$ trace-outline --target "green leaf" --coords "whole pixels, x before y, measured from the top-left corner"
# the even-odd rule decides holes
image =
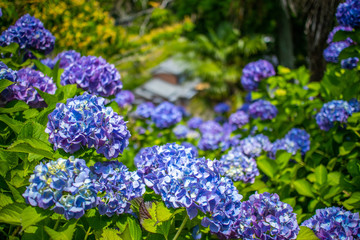
[[[50,144],[48,140],[49,136],[45,131],[46,127],[32,120],[28,120],[23,126],[18,136],[18,139],[29,139],[33,138],[37,139],[42,142],[49,146],[50,146]]]
[[[19,203],[25,203],[25,201],[19,190],[10,184],[8,182],[8,187],[9,187],[12,193],[14,200]]]
[[[37,139],[33,138],[27,138],[29,139],[24,139],[16,140],[11,146],[6,149],[6,151],[10,152],[14,152],[33,153],[39,155],[41,155],[52,160],[53,156],[52,148],[43,142]]]
[[[140,222],[144,229],[152,233],[159,233],[163,235],[167,238],[170,229],[171,221],[171,220],[161,222],[158,218],[157,211],[157,205],[161,203],[159,202],[152,202],[150,207],[147,208],[148,211],[151,217],[152,218],[144,219]],[[167,212],[165,212],[165,210],[160,207],[160,212],[164,212],[166,214],[165,219],[169,217]]]
[[[343,202],[343,205],[349,210],[351,210],[355,208],[360,208],[360,192],[354,192],[351,196],[350,198]]]
[[[30,207],[25,208],[21,214],[21,224],[23,229],[25,229],[29,227],[30,226],[34,225],[39,222],[48,217],[48,216],[44,210],[36,207],[28,206]]]
[[[0,108],[0,113],[12,113],[22,111],[29,109],[29,107],[25,102],[21,101],[11,101],[10,104],[9,102],[5,108]]]
[[[172,211],[165,206],[164,202],[158,202],[156,205],[156,212],[157,220],[161,222],[166,221],[167,221],[173,216],[173,212],[175,211]]]
[[[51,94],[44,92],[39,89],[35,87],[34,87],[39,94],[44,100],[45,102],[48,106],[52,104],[56,104],[58,101],[58,99],[56,95]]]
[[[343,143],[339,148],[339,155],[342,156],[343,156],[351,152],[356,146],[356,142],[343,142]]]
[[[127,217],[128,225],[131,237],[132,237],[132,240],[141,240],[142,238],[142,232],[139,224],[137,220],[132,217]]]
[[[277,165],[276,165],[275,161],[263,156],[260,156],[257,161],[257,164],[260,169],[268,176],[272,178],[274,178],[276,173],[277,173],[278,169]]]
[[[17,51],[19,47],[20,46],[16,43],[11,43],[10,45],[2,47],[0,47],[0,52],[5,53],[10,53],[15,54]]]
[[[21,214],[23,210],[26,207],[22,204],[18,203],[15,203],[4,206],[0,211],[0,222],[14,225],[21,225]]]
[[[299,179],[294,182],[294,186],[296,190],[300,195],[304,195],[305,196],[314,198],[315,197],[311,189],[312,189],[312,187],[310,183],[304,179]]]
[[[24,233],[21,239],[22,240],[35,240],[33,239],[40,240],[48,240],[49,238],[47,234],[45,232],[43,227],[31,226],[24,230]]]
[[[320,185],[321,186],[327,183],[327,170],[325,166],[321,165],[317,166],[319,167],[316,167],[315,171],[316,183]]]
[[[107,228],[103,230],[100,240],[122,240],[122,239],[119,234],[120,234],[119,231],[118,231],[114,229]]]
[[[3,208],[3,207],[13,203],[13,202],[12,198],[8,195],[7,195],[0,193],[0,209]]]
[[[34,62],[36,66],[39,70],[40,71],[49,77],[52,77],[52,69],[47,66],[43,64],[38,60],[34,59],[33,62]]]
[[[297,240],[319,240],[313,231],[309,228],[304,226],[300,226],[300,230],[298,236],[297,235]]]
[[[100,215],[97,210],[93,209],[91,209],[86,213],[87,221],[92,228],[98,231],[99,231],[107,227],[111,224],[111,218],[108,218],[110,217]]]
[[[4,90],[9,86],[15,83],[6,79],[0,79],[0,93]]]
[[[25,110],[23,113],[24,114],[24,118],[27,119],[36,118],[38,116],[39,112],[37,109],[32,108],[32,109]]]
[[[1,174],[4,178],[5,177],[8,171],[13,168],[17,166],[18,162],[18,155],[15,153],[11,153],[4,151],[1,148],[0,150],[0,176]]]
[[[275,162],[277,163],[280,169],[284,169],[287,165],[289,161],[292,156],[292,153],[288,153],[288,152],[284,150],[279,150],[281,151],[277,151],[276,156]]]
[[[60,99],[58,100],[65,100],[69,98],[73,98],[76,94],[77,90],[77,85],[75,84],[71,84],[63,86],[61,90],[63,93],[64,94],[63,99],[58,98]]]
[[[360,176],[360,161],[357,159],[351,159],[348,163],[347,165],[347,169],[351,176],[354,177]]]
[[[338,194],[342,192],[342,188],[339,186],[333,186],[329,189],[331,190],[328,190],[324,197],[325,200],[327,200],[333,197],[338,195]]]
[[[2,115],[0,115],[0,121],[1,121],[8,125],[14,132],[18,134],[21,128],[23,123],[14,119],[11,118],[4,114]]]
[[[54,240],[70,240],[73,238],[73,234],[74,234],[77,222],[77,220],[73,219],[69,221],[59,230],[61,231],[56,231],[46,226],[44,228],[47,234]]]

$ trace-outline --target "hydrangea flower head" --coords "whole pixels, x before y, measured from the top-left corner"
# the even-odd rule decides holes
[[[353,28],[348,26],[337,26],[329,33],[327,41],[328,45],[329,44],[333,42],[333,38],[335,34],[339,31],[345,31],[349,32],[353,31]]]
[[[192,150],[190,151],[192,156],[194,157],[198,157],[199,153],[198,155],[198,149],[192,144],[188,142],[183,142],[180,144],[186,148],[190,148]]]
[[[180,124],[178,124],[173,130],[173,132],[178,139],[185,138],[189,132],[190,130],[187,126]]]
[[[240,238],[246,240],[255,239],[277,239],[279,240],[296,239],[300,229],[297,222],[295,213],[293,213],[293,209],[289,204],[281,202],[278,195],[264,192],[266,193],[260,194],[256,193],[250,196],[249,200],[242,202],[241,210],[237,224],[238,224],[238,234],[242,237]]]
[[[71,64],[66,68],[61,76],[61,85],[73,84],[77,84],[78,87],[83,89],[91,93],[106,97],[114,95],[121,91],[122,87],[121,77],[118,71],[113,64],[106,63],[106,60],[101,57],[89,56],[83,56],[76,61]]]
[[[276,117],[278,111],[276,107],[268,101],[260,99],[253,103],[249,106],[249,113],[252,118],[261,118],[261,120],[270,120]]]
[[[238,146],[241,152],[250,157],[259,157],[262,151],[269,152],[272,148],[272,143],[270,142],[268,137],[262,134],[259,134],[255,136],[248,136],[248,137],[241,140]]]
[[[350,106],[348,102],[341,100],[334,100],[324,104],[319,113],[316,114],[316,121],[320,128],[321,129],[326,131],[330,130],[333,126],[334,122],[346,123],[349,116],[351,116],[353,111],[352,112],[352,107]]]
[[[127,90],[123,90],[117,94],[116,95],[114,100],[119,106],[123,108],[124,107],[130,105],[134,102],[135,98],[134,94],[131,91]]]
[[[230,115],[229,119],[229,123],[237,127],[238,128],[240,128],[247,124],[249,121],[249,116],[246,112],[242,111],[238,111]]]
[[[230,106],[227,103],[223,102],[218,104],[214,107],[214,111],[217,113],[225,113],[229,111],[230,110]]]
[[[360,102],[355,98],[352,99],[348,101],[350,102],[348,102],[352,109],[352,112],[360,112]]]
[[[61,148],[66,152],[73,153],[86,146],[90,148],[93,147],[97,150],[97,153],[102,154],[108,159],[116,157],[122,152],[128,144],[128,140],[130,137],[130,133],[127,129],[126,124],[121,116],[114,112],[111,107],[104,107],[105,99],[85,93],[83,95],[68,99],[66,104],[58,103],[54,111],[48,115],[49,120],[47,125],[46,132],[49,133],[49,141],[54,144],[54,150]]]
[[[162,129],[167,128],[181,121],[182,118],[182,114],[178,107],[173,104],[169,102],[163,102],[155,108],[151,117],[152,120],[158,128]]]
[[[328,207],[330,208],[317,209],[315,215],[301,224],[303,226],[305,226],[313,230],[318,238],[321,240],[330,239],[342,239],[351,240],[360,239],[360,224],[359,213],[352,213],[341,208],[337,207]]]
[[[114,214],[120,214],[130,212],[130,201],[135,198],[142,196],[145,192],[145,186],[142,180],[139,175],[135,172],[130,172],[126,166],[119,162],[115,161],[109,162],[98,162],[94,165],[92,170],[96,176],[95,188],[98,192],[98,208],[101,215],[105,214],[110,217]]]
[[[254,183],[255,177],[259,175],[259,171],[255,159],[247,156],[244,154],[237,148],[233,148],[226,154],[221,157],[220,161],[222,168],[223,174],[228,177],[235,181],[241,181],[245,183]]]
[[[192,117],[194,118],[189,119],[187,123],[188,127],[192,129],[196,129],[200,127],[200,126],[203,122],[202,118],[198,117]]]
[[[356,28],[360,27],[360,1],[358,0],[346,0],[346,2],[339,4],[338,9],[337,7],[336,17],[340,25],[349,26],[355,28]]]
[[[358,64],[359,60],[359,58],[357,57],[353,57],[349,58],[341,60],[341,67],[345,69],[351,69],[349,70],[356,68]]]
[[[218,148],[221,141],[222,141],[223,137],[223,127],[218,123],[214,121],[205,121],[207,122],[203,122],[200,126],[199,129],[202,135],[200,140],[198,143],[198,147],[202,150],[214,150]]]
[[[42,53],[47,54],[51,52],[54,48],[55,42],[55,38],[49,31],[45,29],[42,22],[34,17],[33,17],[28,14],[26,14],[16,21],[15,25],[11,26],[1,34],[0,39],[0,46],[6,46],[12,43],[17,43],[21,49],[27,49],[36,50]]]
[[[330,43],[330,45],[324,50],[323,54],[324,58],[327,62],[331,62],[336,63],[339,61],[338,58],[342,50],[352,45],[354,43],[351,41],[345,40],[347,41],[342,41]]]
[[[136,110],[136,114],[141,117],[144,118],[150,118],[153,111],[154,111],[155,107],[153,103],[149,102],[146,102],[139,104]]]
[[[96,206],[96,195],[97,193],[92,182],[93,180],[91,172],[83,159],[78,159],[71,157],[68,159],[64,159],[60,158],[55,161],[51,161],[47,163],[41,163],[35,167],[34,174],[29,178],[30,183],[23,195],[27,203],[33,206],[38,206],[45,209],[53,206],[52,210],[60,214],[64,214],[66,219],[79,218],[84,215],[85,211]]]
[[[15,99],[24,101],[32,107],[36,108],[43,107],[47,106],[43,99],[34,87],[39,89],[44,92],[51,94],[55,94],[56,86],[53,82],[52,78],[45,75],[41,72],[30,68],[23,68],[16,72],[8,69],[6,70],[0,70],[2,72],[7,72],[6,76],[8,80],[14,80],[15,83],[9,86],[2,94],[8,102]],[[17,74],[15,78],[15,73]]]
[[[64,51],[60,53],[53,59],[49,59],[49,58],[41,60],[42,63],[52,69],[54,68],[56,63],[60,60],[59,64],[59,68],[63,68],[63,69],[69,66],[74,62],[75,62],[81,58],[81,54],[73,50],[68,50],[70,51]]]
[[[285,136],[285,138],[289,139],[291,141],[295,142],[301,151],[302,154],[304,154],[308,151],[310,150],[310,136],[305,130],[297,128],[292,128]]]
[[[259,61],[252,62],[248,64],[243,68],[242,73],[241,81],[242,85],[246,91],[252,91],[257,90],[260,81],[264,79],[275,75],[276,74],[274,68],[271,63],[265,60],[257,60]]]

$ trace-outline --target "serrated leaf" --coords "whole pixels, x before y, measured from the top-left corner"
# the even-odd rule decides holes
[[[16,43],[12,43],[7,46],[1,47],[0,48],[0,52],[5,53],[10,53],[15,54],[17,51],[19,47],[20,46]]]
[[[3,207],[8,205],[14,203],[12,199],[9,195],[7,195],[0,193],[0,209],[3,208]]]
[[[111,224],[111,218],[108,218],[110,217],[100,215],[97,210],[93,209],[90,209],[86,214],[89,225],[94,229],[99,231],[105,228]]]
[[[292,157],[292,153],[286,152],[288,151],[281,150],[279,151],[277,151],[276,156],[275,162],[277,163],[280,169],[282,169],[286,167],[291,157]]]
[[[32,108],[32,109],[25,110],[24,113],[23,111],[24,117],[25,119],[29,119],[34,118],[38,116],[39,112],[37,109]]]
[[[2,115],[0,115],[0,121],[1,121],[8,125],[14,132],[18,134],[19,133],[21,128],[23,124],[22,122],[16,120],[11,118],[4,114]]]
[[[100,240],[122,240],[122,239],[119,234],[120,234],[118,230],[112,229],[111,229],[108,228],[104,229],[102,234]]]
[[[50,146],[50,144],[48,140],[49,136],[45,131],[46,127],[38,123],[31,120],[28,120],[23,126],[18,136],[18,139],[29,139],[33,138],[37,139],[42,142],[49,146]]]
[[[15,201],[19,203],[25,203],[25,201],[23,197],[17,188],[16,188],[10,184],[8,182],[8,187],[9,187]]]
[[[139,224],[137,220],[132,217],[128,217],[127,220],[130,233],[132,240],[141,240],[142,238],[142,232]]]
[[[299,179],[294,182],[294,186],[297,192],[302,195],[310,197],[315,197],[314,194],[311,189],[312,189],[312,187],[310,183],[304,179]]]
[[[2,108],[0,108],[0,113],[12,113],[22,111],[29,109],[29,107],[25,102],[21,101],[10,101],[12,102],[8,103],[6,107]]]
[[[51,94],[44,92],[39,89],[35,87],[34,87],[39,94],[44,100],[45,102],[48,106],[55,103],[55,105],[58,101],[58,99],[56,95]]]
[[[21,224],[23,229],[25,229],[29,227],[30,226],[34,225],[39,222],[48,217],[48,216],[45,211],[39,208],[35,208],[35,207],[30,206],[26,208],[25,208],[21,214]]]
[[[22,212],[25,207],[23,204],[18,203],[14,203],[4,206],[0,211],[0,222],[14,225],[21,225],[21,219],[20,217]]]
[[[313,231],[309,228],[304,226],[300,226],[300,230],[298,236],[297,235],[297,240],[319,240]]]
[[[63,226],[60,230],[61,231],[56,231],[46,226],[44,228],[47,234],[54,240],[70,240],[73,238],[73,234],[74,234],[77,221],[77,220],[72,219]]]
[[[157,220],[161,222],[166,221],[168,221],[173,215],[173,211],[167,208],[163,202],[158,202],[156,208],[156,212]]]
[[[0,93],[4,90],[9,86],[15,83],[6,79],[0,79]]]
[[[52,148],[43,142],[34,138],[30,138],[26,139],[16,140],[11,146],[6,149],[6,151],[10,152],[14,152],[33,153],[39,155],[41,155],[47,158],[52,159],[53,157]]]
[[[321,165],[318,165],[320,166],[316,167],[315,171],[316,183],[320,185],[321,186],[325,184],[326,182],[327,184],[327,170],[325,166]]]
[[[354,192],[351,196],[350,198],[343,202],[343,205],[349,210],[351,210],[355,208],[360,208],[360,192]]]
[[[11,169],[17,166],[18,162],[18,155],[15,153],[11,153],[4,151],[1,148],[0,151],[0,175],[4,176],[5,177],[7,172]]]

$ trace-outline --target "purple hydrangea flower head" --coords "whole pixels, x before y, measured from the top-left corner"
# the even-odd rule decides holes
[[[77,159],[73,157],[69,157],[69,159],[65,159],[59,158],[58,160],[45,163],[41,163],[35,167],[34,173],[29,180],[30,184],[26,189],[23,195],[27,203],[33,206],[38,206],[45,209],[53,206],[52,210],[60,214],[64,214],[66,219],[79,218],[84,215],[85,211],[96,206],[96,198],[97,192],[92,181],[94,180],[90,170],[83,159]]]
[[[352,28],[356,28],[360,27],[360,1],[358,0],[346,0],[346,2],[339,4],[338,9],[337,7],[336,17],[340,25],[354,27]]]
[[[123,119],[123,117],[114,112],[111,107],[104,107],[105,99],[85,93],[83,95],[68,99],[66,104],[58,103],[54,111],[48,115],[49,120],[47,125],[46,132],[49,133],[49,141],[54,144],[54,150],[61,148],[66,152],[73,153],[86,146],[90,148],[93,147],[97,150],[97,153],[102,154],[108,159],[115,158],[121,153],[128,144],[128,140],[131,136]]]
[[[14,82],[17,80],[17,71],[11,69],[7,67],[4,63],[0,61],[0,79],[5,79]]]
[[[293,211],[292,207],[289,204],[281,202],[278,195],[265,192],[266,193],[260,194],[256,193],[250,196],[249,200],[242,202],[241,210],[237,224],[238,224],[238,233],[241,238],[245,240],[256,239],[274,239],[281,240],[296,239],[300,229],[297,222],[296,215]]]
[[[220,161],[222,168],[222,174],[230,178],[234,181],[242,181],[245,183],[254,183],[255,177],[259,175],[259,171],[255,159],[247,156],[238,148],[233,148],[226,154],[221,157]]]
[[[249,113],[252,118],[261,118],[261,120],[270,120],[276,117],[278,111],[276,107],[268,101],[260,99],[253,103],[249,106]]]
[[[338,62],[338,58],[342,50],[352,45],[354,43],[351,41],[345,40],[347,41],[342,41],[330,43],[330,45],[324,50],[323,55],[326,61],[329,62],[337,63]]]
[[[353,57],[349,58],[341,60],[341,67],[345,69],[351,69],[349,70],[356,68],[358,64],[359,60],[360,59],[356,57]]]
[[[300,146],[294,141],[288,138],[283,138],[275,141],[272,145],[272,148],[270,152],[269,150],[269,157],[275,160],[277,151],[282,150],[284,150],[293,155],[297,154],[296,153],[300,148]]]
[[[127,90],[123,90],[117,94],[114,100],[119,106],[123,108],[124,107],[130,105],[134,102],[135,98],[134,94],[131,91]]]
[[[249,103],[244,103],[241,107],[236,110],[238,111],[242,111],[246,113],[250,112],[249,111],[249,108],[251,104]]]
[[[199,127],[200,132],[203,134],[205,134],[209,132],[219,133],[220,134],[223,130],[222,126],[218,123],[210,120],[210,121],[203,122]]]
[[[200,126],[203,122],[202,118],[198,117],[192,117],[194,118],[189,119],[187,123],[188,127],[192,129],[196,129],[200,127]]]
[[[276,74],[274,68],[271,63],[265,60],[257,60],[259,61],[252,62],[248,64],[243,68],[242,73],[241,81],[242,85],[246,91],[252,91],[257,90],[260,81],[264,79],[275,75]]]
[[[59,64],[59,68],[63,68],[63,69],[69,66],[81,58],[81,54],[73,50],[68,50],[70,51],[64,51],[60,53],[53,59],[49,59],[49,58],[41,60],[42,63],[52,69],[54,68],[56,63],[60,60]]]
[[[185,138],[187,135],[190,129],[187,126],[180,124],[176,126],[173,130],[173,132],[178,139]]]
[[[292,128],[285,136],[285,138],[289,139],[291,141],[295,142],[301,151],[302,154],[304,154],[308,151],[310,150],[310,136],[305,130],[297,128]]]
[[[136,114],[141,117],[144,118],[150,118],[155,108],[154,104],[150,102],[146,102],[139,104],[136,110]]]
[[[190,148],[191,149],[191,153],[192,157],[198,157],[199,153],[198,155],[198,149],[192,144],[188,142],[183,142],[180,144],[186,148]]]
[[[3,15],[1,7],[0,10],[0,17],[4,16]]]
[[[339,31],[345,31],[349,32],[353,31],[353,28],[352,27],[344,26],[337,26],[329,33],[327,41],[328,45],[329,44],[333,42],[333,38],[335,34]]]
[[[225,113],[229,111],[230,110],[230,106],[227,103],[223,102],[218,104],[214,107],[214,111],[217,113]]]
[[[348,102],[352,109],[352,112],[360,112],[360,102],[355,98],[352,99],[348,101],[350,102]]]
[[[177,106],[179,110],[182,114],[182,117],[189,117],[190,115],[190,114],[186,109],[184,106]]]
[[[243,111],[239,111],[230,115],[229,119],[229,123],[235,126],[240,129],[242,127],[248,123],[249,121],[249,115]]]
[[[61,85],[73,84],[77,84],[77,86],[91,93],[106,97],[114,95],[121,91],[122,87],[121,77],[118,71],[113,64],[106,63],[106,60],[101,57],[89,56],[83,56],[76,61],[71,64],[66,68],[61,76]]]
[[[109,162],[98,162],[94,165],[92,170],[96,177],[95,188],[98,192],[98,208],[101,215],[105,214],[110,217],[114,214],[120,214],[130,212],[131,200],[135,198],[140,197],[145,193],[145,185],[140,177],[137,172],[133,172],[129,171],[127,167],[121,163],[116,161]]]
[[[219,143],[222,141],[223,137],[223,127],[218,123],[214,121],[205,121],[207,122],[203,122],[200,126],[199,129],[202,135],[200,140],[198,143],[198,147],[202,150],[214,150],[218,148],[219,147]]]
[[[262,134],[259,134],[255,136],[248,136],[248,137],[241,140],[238,147],[241,152],[250,157],[259,157],[262,151],[269,152],[272,148],[272,143],[270,142],[268,137]]]
[[[14,71],[10,71],[10,69],[7,69],[8,74],[6,74],[8,80],[14,80],[15,83],[9,86],[2,94],[8,102],[15,99],[24,101],[32,107],[36,108],[43,107],[47,106],[43,99],[39,94],[34,87],[39,89],[44,92],[51,94],[55,94],[56,86],[53,82],[52,78],[48,77],[41,72],[34,70],[30,68],[24,68],[16,72]],[[15,79],[15,72],[17,77]],[[4,70],[0,70],[2,73]]]
[[[352,112],[352,107],[350,106],[348,102],[341,100],[334,100],[324,104],[319,113],[316,114],[316,121],[320,128],[321,129],[326,131],[331,130],[329,129],[333,127],[334,122],[346,123],[349,116],[351,116],[353,111]]]
[[[330,208],[317,209],[315,215],[301,224],[301,226],[305,226],[313,230],[318,238],[321,240],[334,239],[342,239],[351,240],[360,239],[360,224],[359,213],[352,213],[341,208],[337,207],[328,207]]]
[[[12,43],[17,43],[21,49],[27,49],[36,50],[42,53],[47,54],[51,52],[54,48],[55,42],[55,38],[49,31],[44,28],[43,23],[39,20],[33,17],[28,14],[26,14],[16,21],[15,25],[11,26],[1,34],[0,39],[0,46],[6,46]]]
[[[151,118],[157,127],[161,129],[168,128],[173,125],[181,121],[182,117],[182,113],[179,111],[178,107],[173,104],[169,102],[164,102],[162,103],[156,107],[152,114]]]

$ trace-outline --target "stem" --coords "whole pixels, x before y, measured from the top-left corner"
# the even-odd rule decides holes
[[[179,236],[187,221],[188,217],[188,216],[187,214],[183,221],[176,234],[173,239],[174,240],[176,240]]]
[[[55,232],[60,222],[61,217],[59,216],[55,224],[54,228]]]
[[[14,231],[11,236],[16,236],[19,231],[21,230],[21,226],[18,226]]]
[[[84,240],[88,240],[87,239],[90,234],[91,228],[91,225],[88,229],[84,238]]]

